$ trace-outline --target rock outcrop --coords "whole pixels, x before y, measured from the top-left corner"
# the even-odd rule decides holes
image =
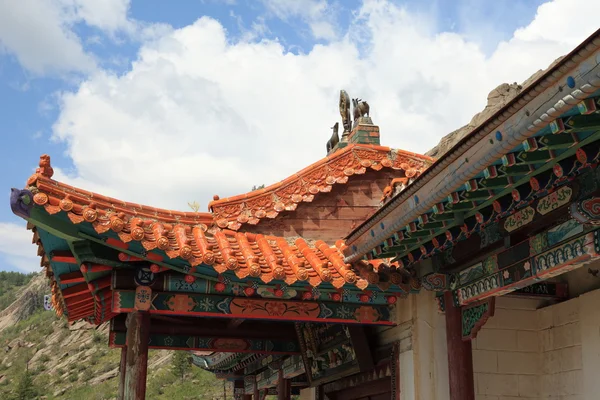
[[[539,70],[521,84],[513,83],[512,84],[504,83],[495,88],[489,93],[486,106],[483,111],[475,115],[468,124],[458,129],[443,137],[437,145],[425,154],[435,158],[440,158],[464,137],[470,133],[513,99],[542,75],[547,69],[545,70]],[[548,68],[549,69],[558,63],[564,57],[560,57],[553,62]]]

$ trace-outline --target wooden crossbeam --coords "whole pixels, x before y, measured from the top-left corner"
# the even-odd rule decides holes
[[[369,303],[354,304],[335,302],[322,302],[295,300],[266,299],[255,297],[244,297],[209,295],[194,293],[153,292],[149,313],[154,314],[190,316],[195,317],[213,317],[242,319],[343,323],[371,324],[376,325],[394,325],[393,316],[388,305],[369,304]],[[113,290],[113,312],[118,313],[134,312],[135,307],[135,291],[127,290]]]
[[[50,260],[53,262],[57,262],[71,264],[75,264],[77,263],[76,259],[70,251],[53,251],[50,255]]]

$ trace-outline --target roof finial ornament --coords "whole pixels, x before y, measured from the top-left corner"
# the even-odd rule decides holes
[[[350,114],[350,98],[348,94],[345,90],[340,90],[339,106],[339,110],[342,118],[342,123],[344,130],[342,136],[342,141],[347,141],[348,136],[352,128],[351,123],[352,125]]]
[[[54,172],[50,162],[50,156],[46,154],[40,155],[39,168],[36,169],[36,173],[48,178],[52,177]]]
[[[332,135],[327,143],[327,153],[329,154],[335,147],[339,142],[339,133],[338,135],[339,128],[339,124],[337,121],[334,126],[329,129],[332,129],[333,131]]]

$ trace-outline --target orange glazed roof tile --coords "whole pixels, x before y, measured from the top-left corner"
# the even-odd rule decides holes
[[[117,234],[122,242],[138,241],[148,251],[158,249],[164,251],[168,257],[186,260],[191,266],[191,274],[195,273],[195,268],[202,264],[210,266],[218,273],[233,271],[239,278],[256,277],[267,283],[274,279],[285,281],[288,285],[300,281],[305,281],[313,287],[327,281],[338,289],[347,284],[364,289],[370,284],[376,284],[384,291],[394,284],[406,290],[407,274],[394,263],[368,262],[360,261],[352,265],[344,263],[342,251],[345,244],[341,240],[333,247],[320,240],[310,244],[302,238],[291,239],[258,234],[237,232],[212,225],[213,219],[211,213],[187,213],[153,208],[125,202],[75,188],[51,179],[52,174],[48,159],[41,157],[48,166],[39,168],[27,183],[35,204],[45,209],[49,214],[66,213],[73,224],[90,223],[97,233],[102,234],[111,231]],[[386,159],[393,165],[394,159],[387,158],[393,151],[379,147],[372,148],[354,147],[343,153],[345,160],[355,160],[360,156],[361,168],[378,168],[372,160],[377,153],[381,154],[376,165],[382,165]],[[412,166],[406,169],[416,171],[420,164],[414,160]],[[344,166],[354,169],[352,162],[346,161]],[[307,178],[302,174],[298,180]],[[327,168],[322,171],[333,171]]]
[[[283,211],[294,211],[300,202],[311,202],[318,193],[329,192],[334,184],[345,184],[350,176],[358,174],[364,174],[368,168],[379,170],[383,168],[390,168],[398,170],[404,170],[407,178],[414,178],[420,174],[433,163],[434,159],[430,157],[400,150],[396,150],[381,146],[360,144],[351,144],[346,147],[324,158],[282,181],[264,188],[244,194],[223,199],[218,199],[209,203],[209,209],[213,212],[215,221],[219,227],[237,230],[245,223],[256,224],[263,218],[273,218]]]

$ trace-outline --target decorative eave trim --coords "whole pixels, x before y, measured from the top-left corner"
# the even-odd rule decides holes
[[[599,30],[510,102],[457,144],[402,192],[390,201],[348,236],[345,262],[354,262],[402,227],[413,221],[426,212],[465,182],[474,177],[488,166],[568,110],[600,88],[599,59],[594,58],[600,46],[600,30]],[[564,96],[564,88],[576,81],[582,82],[579,88]],[[577,71],[564,82],[560,79],[579,66]]]

